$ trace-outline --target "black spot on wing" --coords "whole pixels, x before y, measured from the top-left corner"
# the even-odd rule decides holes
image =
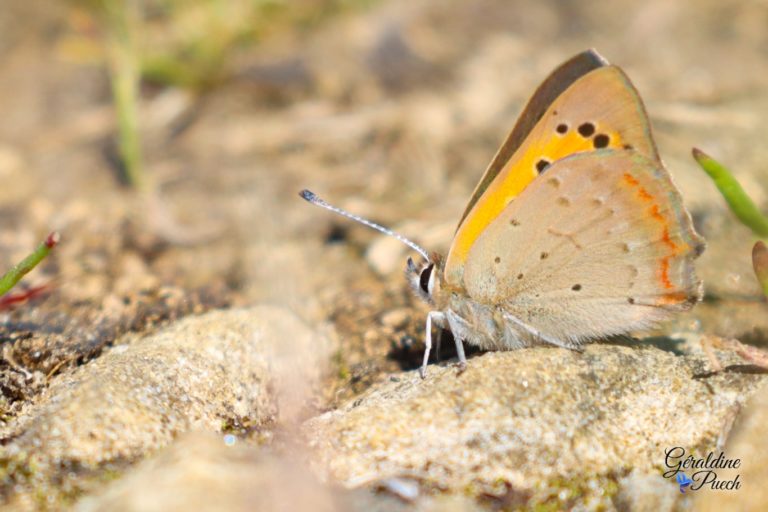
[[[583,137],[587,138],[593,135],[595,131],[595,127],[593,123],[587,122],[580,124],[577,130],[579,134]]]
[[[594,148],[599,149],[604,148],[608,146],[610,142],[610,136],[603,134],[599,134],[594,137],[593,142]]]

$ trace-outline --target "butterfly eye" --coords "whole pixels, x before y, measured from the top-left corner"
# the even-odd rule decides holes
[[[419,285],[421,289],[425,294],[429,295],[430,293],[432,272],[434,267],[434,263],[430,263],[422,272],[420,276],[420,280]]]

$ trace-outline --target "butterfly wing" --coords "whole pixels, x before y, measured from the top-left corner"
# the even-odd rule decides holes
[[[466,263],[464,284],[467,294],[475,301],[498,306],[548,337],[570,343],[650,327],[676,311],[688,309],[702,297],[701,285],[694,273],[693,260],[703,251],[704,243],[695,232],[691,220],[669,175],[659,162],[635,151],[603,149],[595,152],[581,153],[556,161],[541,178],[537,179],[490,224],[470,250]]]
[[[447,257],[445,269],[445,280],[450,285],[460,287],[467,257],[472,246],[484,230],[504,209],[508,204],[542,173],[546,173],[553,163],[574,153],[595,151],[604,148],[631,149],[654,161],[659,160],[644,107],[634,87],[624,73],[616,66],[602,66],[588,72],[576,80],[550,104],[541,117],[503,167],[486,187],[458,228]]]
[[[542,117],[553,101],[577,80],[592,70],[608,65],[607,61],[594,50],[590,49],[573,57],[554,70],[537,89],[529,100],[511,132],[494,157],[474,191],[466,207],[459,224],[463,221],[488,186],[502,170],[527,137],[535,125]]]

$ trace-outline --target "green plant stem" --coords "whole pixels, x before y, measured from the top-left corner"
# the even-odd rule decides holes
[[[53,232],[30,254],[4,274],[0,280],[0,296],[6,293],[10,290],[21,280],[23,276],[29,272],[42,261],[59,241],[59,233]]]
[[[762,214],[727,168],[699,149],[693,148],[693,157],[702,168],[712,179],[732,211],[742,223],[749,227],[757,236],[768,237],[768,219]]]
[[[768,298],[768,248],[764,242],[758,240],[753,247],[752,256],[753,266],[757,279],[761,286],[764,295]]]
[[[104,0],[103,5],[107,28],[106,32],[108,62],[112,92],[117,111],[118,129],[118,146],[119,154],[128,182],[135,188],[141,191],[147,191],[149,184],[143,168],[140,133],[138,123],[138,103],[140,75],[137,51],[134,34],[135,26],[138,22],[134,2],[124,2],[117,0]]]

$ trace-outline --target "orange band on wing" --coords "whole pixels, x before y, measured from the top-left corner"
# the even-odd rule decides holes
[[[670,292],[660,297],[657,302],[660,305],[667,305],[678,304],[690,300],[689,295],[684,292]]]
[[[467,255],[471,247],[486,227],[502,212],[509,202],[521,193],[533,180],[538,174],[531,165],[516,172],[509,172],[504,180],[493,182],[488,189],[493,189],[491,193],[486,192],[476,204],[473,209],[459,228],[454,239],[450,257],[462,262],[466,261]]]
[[[677,253],[678,246],[671,238],[669,234],[669,231],[667,226],[665,226],[663,231],[662,238],[663,243],[664,243],[674,251],[674,253]]]
[[[595,150],[594,135],[585,136],[578,133],[577,127],[568,127],[564,134],[553,133],[536,145],[530,145],[518,161],[512,160],[508,167],[498,175],[503,178],[494,181],[476,204],[456,233],[450,256],[460,262],[464,262],[473,244],[485,229],[505,208],[515,198],[541,173],[545,173],[548,166],[558,160],[576,153]],[[597,134],[605,137],[605,145],[600,147],[623,148],[623,141],[618,133],[599,130],[599,124]]]
[[[670,259],[679,253],[679,247],[672,239],[669,233],[669,222],[662,214],[658,205],[654,203],[649,207],[648,212],[651,218],[661,224],[662,230],[661,241],[670,249],[671,254],[663,256],[660,260],[659,275],[659,279],[663,287],[667,289],[673,289],[675,287],[669,276],[670,268]],[[628,173],[624,173],[623,177],[625,182],[631,186],[637,188],[637,194],[640,199],[644,201],[650,201],[654,198],[645,188],[641,186],[638,180]],[[662,299],[661,303],[667,304],[676,302],[671,297],[676,294],[672,293]],[[673,302],[664,302],[670,300]]]
[[[662,284],[665,288],[670,289],[675,288],[669,277],[670,261],[669,263],[670,256],[666,256],[660,259],[661,264],[660,277]]]

